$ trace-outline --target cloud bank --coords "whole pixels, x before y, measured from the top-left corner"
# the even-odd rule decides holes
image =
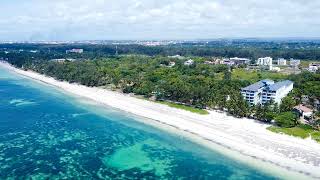
[[[98,39],[187,39],[233,37],[319,37],[320,27],[320,0],[310,0],[306,1],[300,0],[270,0],[266,1],[256,0],[163,0],[95,0],[30,0],[26,1],[20,0],[6,0],[0,4],[0,40],[75,40]]]

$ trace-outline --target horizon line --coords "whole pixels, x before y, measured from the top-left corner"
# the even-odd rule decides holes
[[[144,42],[149,41],[208,41],[227,40],[320,40],[320,36],[318,37],[231,37],[211,38],[207,38],[181,39],[97,39],[69,40],[0,40],[0,43],[6,42],[19,43],[38,42],[87,42],[92,42],[113,41],[117,42],[130,41],[140,41]]]

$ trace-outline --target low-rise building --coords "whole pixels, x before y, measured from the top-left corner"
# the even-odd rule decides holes
[[[223,64],[222,61],[223,63],[223,59],[218,58],[214,60],[214,62],[216,65],[221,64]]]
[[[300,117],[307,118],[311,118],[313,114],[313,110],[301,104],[299,105],[295,107],[294,106],[294,111],[298,113]]]
[[[309,66],[308,71],[313,72],[317,72],[320,68],[320,63],[310,63]]]
[[[76,59],[68,58],[66,59],[53,59],[49,61],[61,63],[68,61],[72,62],[76,61]]]
[[[168,67],[172,67],[175,66],[176,63],[172,61],[170,62],[169,63]]]
[[[235,57],[233,58],[224,58],[221,62],[220,60],[220,64],[224,64],[229,66],[233,66],[246,65],[250,64],[250,59],[245,58],[241,58]]]
[[[288,80],[275,83],[274,81],[266,79],[253,84],[247,87],[241,89],[241,93],[246,100],[251,106],[255,105],[260,104],[262,105],[267,103],[268,102],[272,101],[278,104],[280,104],[282,99],[287,96],[289,92],[293,89],[293,82],[289,81]]]
[[[230,66],[234,66],[235,64],[235,62],[230,60],[231,59],[226,58],[222,60],[221,63],[222,64]]]
[[[217,64],[213,61],[205,61],[204,64],[210,65],[214,65]]]
[[[234,57],[235,58],[230,58],[230,61],[233,61],[235,65],[243,65],[250,64],[250,59],[246,58],[242,58]]]
[[[297,68],[301,63],[301,61],[300,60],[291,58],[290,61],[290,66],[295,67]]]
[[[81,54],[85,51],[82,49],[72,49],[70,50],[66,50],[67,55],[69,53],[77,53]]]
[[[278,58],[277,63],[277,65],[282,66],[286,66],[287,64],[287,60],[283,58]]]
[[[49,61],[56,62],[62,63],[66,61],[66,59],[53,59]]]
[[[281,68],[279,67],[272,67],[272,65],[269,69],[270,71],[279,72],[281,71]]]
[[[175,55],[173,56],[168,56],[168,58],[180,59],[184,59],[185,57],[179,55]]]
[[[194,61],[191,59],[190,59],[186,61],[185,60],[184,65],[189,66],[194,64]]]

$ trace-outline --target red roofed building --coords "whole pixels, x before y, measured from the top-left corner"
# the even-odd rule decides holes
[[[300,114],[300,117],[304,117],[311,118],[313,113],[313,110],[301,104],[299,105],[294,107],[294,110]]]

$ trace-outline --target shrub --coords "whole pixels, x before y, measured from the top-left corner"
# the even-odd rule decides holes
[[[278,126],[283,127],[289,128],[292,127],[296,126],[298,123],[297,119],[298,119],[295,113],[291,112],[285,112],[283,113],[282,113],[277,116],[276,115],[275,121]]]

